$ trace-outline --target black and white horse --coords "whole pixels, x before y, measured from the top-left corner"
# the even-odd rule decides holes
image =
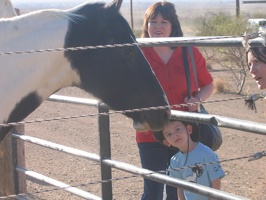
[[[4,123],[21,121],[37,108],[40,104],[52,94],[64,87],[71,86],[76,86],[85,90],[101,100],[113,109],[118,110],[141,108],[155,106],[168,106],[168,101],[150,66],[137,45],[130,47],[114,48],[44,53],[5,55],[0,55],[0,123]],[[107,6],[103,3],[86,3],[69,10],[57,10],[53,9],[37,11],[11,18],[0,20],[0,52],[19,51],[87,46],[112,44],[135,43],[135,38],[128,24],[119,12],[122,0],[115,0]],[[156,130],[162,129],[170,114],[169,109],[126,113],[125,115],[133,119],[135,129],[140,131],[149,129]],[[6,134],[11,127],[0,127],[0,141]]]

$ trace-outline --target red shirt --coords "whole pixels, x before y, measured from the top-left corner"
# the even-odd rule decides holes
[[[148,48],[142,48],[143,53],[150,64],[158,79],[167,96],[170,105],[182,104],[187,96],[187,85],[185,71],[182,56],[182,47],[177,47],[174,52],[167,64],[164,64],[163,62],[153,48],[152,46]],[[213,80],[206,66],[206,62],[204,58],[197,48],[193,46],[194,57],[197,69],[198,83],[199,88],[209,85]],[[145,132],[136,132],[136,140],[138,143],[143,142],[156,142],[151,131]],[[191,90],[192,94],[197,93],[198,89],[195,84],[194,72],[193,71],[191,62],[188,52],[188,60],[190,69],[191,85]],[[185,111],[188,109],[185,107],[176,108],[176,109]]]

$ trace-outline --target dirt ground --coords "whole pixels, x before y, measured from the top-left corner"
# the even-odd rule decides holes
[[[222,179],[222,191],[232,193],[247,198],[255,200],[266,200],[266,174],[265,169],[266,157],[250,162],[246,159],[236,159],[266,150],[266,136],[227,128],[221,128],[224,141],[217,153],[222,161],[233,158],[235,160],[223,162],[222,166],[226,173],[226,177]],[[81,188],[96,195],[101,196],[100,173],[98,164],[94,162],[41,147],[26,142],[26,168],[37,172],[71,185],[83,185]],[[97,116],[83,118],[28,124],[25,127],[25,134],[93,153],[99,154]],[[135,140],[135,132],[132,126],[132,120],[127,118],[120,114],[112,114],[110,117],[110,123],[112,154],[112,159],[135,165],[140,167],[140,161],[137,146]],[[258,109],[257,113],[246,108],[243,99],[211,103],[206,103],[205,106],[211,114],[263,123],[265,122],[265,112],[266,106],[265,101],[258,101],[256,105]],[[46,119],[61,116],[71,116],[97,113],[96,108],[92,107],[45,101],[36,111],[29,116],[26,120],[35,119]],[[141,177],[124,178],[132,175],[122,171],[113,169],[113,178],[118,180],[113,181],[113,199],[118,200],[136,200],[140,199],[143,188],[143,182]],[[53,187],[36,180],[29,179],[27,182],[27,192],[32,193],[29,197],[33,199],[81,199],[69,193],[59,190],[53,190]],[[65,88],[56,93],[62,95],[89,98],[94,98],[83,91],[76,88]],[[214,79],[221,78],[225,81],[227,86],[230,87],[228,76],[229,72],[220,70],[211,70]],[[216,93],[211,96],[209,100],[216,100],[240,97],[241,96],[228,92],[223,93]],[[256,93],[260,92],[253,81],[249,78],[245,88],[245,92],[250,93]],[[42,190],[48,190],[46,193]]]

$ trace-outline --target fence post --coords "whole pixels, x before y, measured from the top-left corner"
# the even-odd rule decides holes
[[[98,118],[99,139],[100,156],[101,162],[100,160],[101,174],[101,180],[107,180],[112,178],[112,172],[111,167],[103,164],[102,161],[104,159],[111,159],[111,154],[110,133],[110,122],[109,115],[99,115]],[[106,182],[102,182],[102,199],[105,200],[112,200],[112,184],[111,180]],[[109,108],[104,104],[99,102],[98,107],[98,113],[105,113],[109,112]]]
[[[240,5],[239,0],[236,0],[236,17],[239,17],[240,15]]]
[[[16,166],[19,165],[23,167],[25,167],[25,153],[24,142],[22,141],[17,141],[16,139],[12,139],[12,134],[15,133],[24,134],[24,125],[20,125],[13,128],[7,135],[4,139],[4,140],[0,142],[0,197],[2,196],[6,196],[15,194],[26,193],[26,176],[22,174],[19,174],[16,170]],[[14,198],[8,198],[11,199],[16,199]]]

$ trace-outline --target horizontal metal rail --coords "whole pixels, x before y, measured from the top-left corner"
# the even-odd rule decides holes
[[[100,200],[103,199],[99,197],[90,193],[86,192],[83,190],[73,187],[72,187],[69,185],[59,181],[43,175],[33,171],[17,166],[16,169],[19,172],[24,174],[29,177],[33,178],[57,187],[63,189],[63,190],[85,199],[96,200]]]
[[[171,110],[171,114],[172,114],[171,118],[174,119],[196,122],[211,124],[221,127],[231,128],[233,129],[245,131],[259,134],[266,135],[266,125],[261,123],[238,119],[220,116],[216,115],[187,112],[183,111]],[[49,100],[61,102],[78,104],[91,105],[97,105],[98,101],[91,99],[79,98],[73,97],[69,97],[57,95],[51,95],[50,99]]]
[[[176,37],[154,38],[136,38],[137,43],[112,44],[91,46],[87,46],[73,47],[66,48],[44,49],[40,49],[21,51],[4,52],[0,52],[0,56],[8,55],[25,54],[37,53],[50,52],[67,51],[86,50],[90,50],[108,48],[119,48],[138,45],[138,46],[143,47],[166,46],[194,46],[217,47],[243,47],[243,42],[248,44],[253,47],[265,47],[265,38],[261,37],[257,38],[259,35],[259,33],[254,33],[247,42],[244,42],[243,37],[226,36],[222,36],[188,37]]]
[[[209,36],[207,37],[178,37],[156,38],[137,38],[137,42],[140,43],[139,46],[144,47],[163,46],[161,45],[168,46],[191,46],[212,47],[243,47],[243,37],[239,37],[219,36]],[[250,46],[255,47],[265,47],[265,38],[259,37],[260,38],[250,39],[248,42]]]
[[[51,149],[69,154],[80,157],[88,159],[99,163],[100,162],[100,158],[97,154],[85,152],[85,151],[80,150],[62,145],[51,142],[34,137],[30,136],[16,134],[12,134],[12,138],[13,137],[17,139],[20,139],[24,141],[28,142]]]
[[[188,112],[173,110],[171,112],[171,118],[174,119],[187,121],[203,123],[208,124],[212,124],[220,127],[224,127],[249,132],[266,135],[266,125],[264,124],[250,121],[237,119],[231,118],[215,115],[196,113]]]
[[[214,189],[193,183],[188,182],[183,180],[172,178],[166,175],[162,174],[156,172],[141,168],[122,162],[109,159],[102,159],[102,163],[108,166],[125,171],[130,173],[137,174],[148,179],[160,182],[176,187],[180,187],[193,192],[206,196],[217,199],[238,200],[245,200],[245,198],[241,197],[231,194],[218,190],[214,190]],[[61,145],[44,140],[29,136],[14,134],[12,136],[18,139],[24,140],[24,141],[33,143],[44,147],[49,148],[66,153],[76,156],[84,158],[95,161],[99,163],[100,161],[99,156],[83,151],[73,148]]]
[[[94,106],[98,106],[99,102],[98,100],[85,98],[72,97],[68,96],[56,95],[54,94],[50,96],[47,100],[55,102],[68,103],[83,105]]]
[[[108,159],[104,159],[102,162],[105,164],[117,169],[118,169],[131,173],[137,174],[148,179],[163,183],[176,187],[182,188],[186,190],[212,198],[218,200],[245,200],[247,199],[236,195],[230,194],[223,191],[218,190],[208,187],[197,184],[190,182],[185,181],[180,179],[174,178],[169,177],[169,176],[152,171],[134,166],[129,164],[118,161]]]
[[[266,3],[266,1],[242,1],[243,4],[247,4],[260,3]]]

